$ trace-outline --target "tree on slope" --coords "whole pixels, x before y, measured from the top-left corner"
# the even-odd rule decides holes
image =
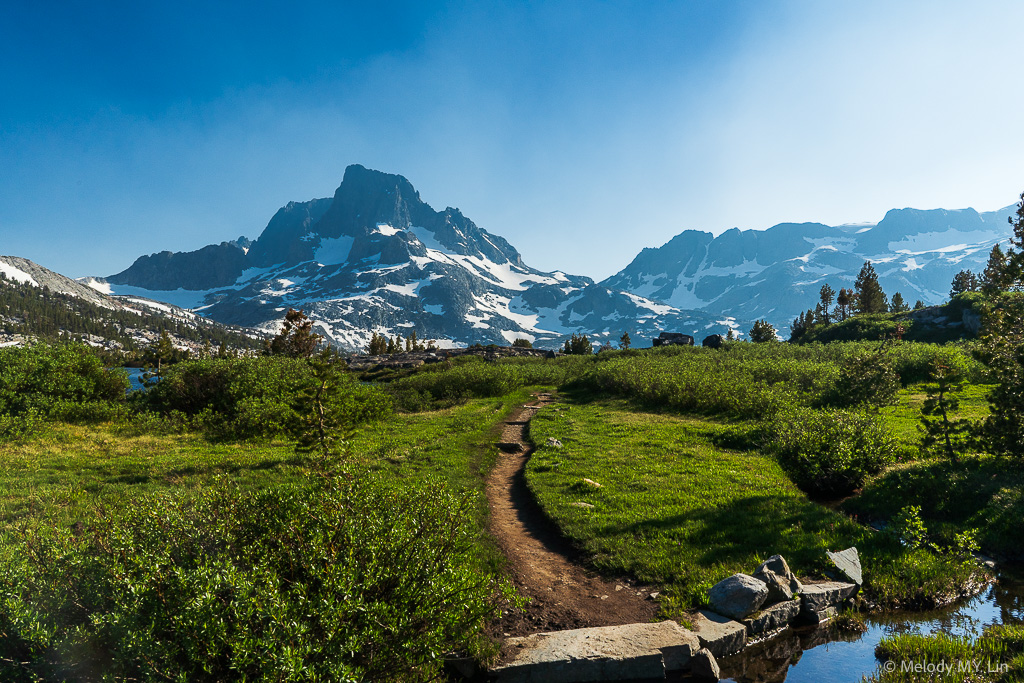
[[[776,340],[777,337],[775,328],[766,320],[762,319],[755,322],[749,333],[750,341],[757,343],[763,343]]]
[[[821,288],[819,293],[821,310],[820,321],[828,326],[832,321],[832,314],[829,309],[833,302],[836,294],[834,290],[826,283]]]
[[[984,317],[981,357],[988,364],[989,376],[997,382],[988,395],[991,412],[984,425],[982,433],[983,444],[990,453],[1007,456],[1024,456],[1024,298],[1016,291],[998,293]],[[1015,231],[1010,244],[1017,248],[1008,250],[1004,272],[1006,289],[1017,290],[1024,288],[1024,238],[1024,192],[1015,217],[1010,219]]]
[[[890,312],[897,313],[906,312],[910,310],[909,306],[903,298],[900,292],[896,292],[893,296],[890,305]]]
[[[950,297],[953,298],[962,293],[977,290],[979,283],[977,276],[971,270],[960,270],[954,277],[951,283]]]
[[[297,358],[308,358],[313,355],[321,341],[322,337],[312,331],[313,322],[302,311],[289,308],[281,330],[266,346],[267,354],[272,355],[279,355]]]
[[[855,283],[856,303],[857,312],[863,314],[888,312],[888,303],[887,298],[878,281],[877,274],[870,261],[866,261],[858,275]]]

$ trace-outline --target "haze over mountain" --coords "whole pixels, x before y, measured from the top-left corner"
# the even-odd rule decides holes
[[[414,329],[420,339],[439,339],[442,344],[509,343],[520,337],[551,347],[576,331],[598,339],[617,339],[626,330],[639,340],[664,330],[725,332],[728,325],[745,324],[707,312],[695,314],[596,284],[589,278],[560,272],[541,272],[525,264],[517,250],[503,238],[481,229],[454,207],[435,212],[404,177],[350,165],[334,197],[290,204],[280,209],[254,243],[243,238],[185,253],[164,252],[139,258],[129,269],[106,278],[87,278],[88,284],[108,293],[141,295],[182,305],[220,322],[276,330],[288,307],[301,308],[316,321],[318,330],[346,350],[364,349],[373,333],[408,336]]]
[[[703,310],[744,319],[766,318],[781,330],[801,312],[814,307],[821,287],[826,281],[835,290],[852,286],[864,262],[870,260],[878,274],[880,284],[889,296],[898,291],[909,304],[919,299],[932,306],[947,299],[954,274],[966,268],[980,274],[994,244],[1007,241],[1012,232],[1007,220],[1017,209],[1012,205],[998,211],[893,209],[877,224],[829,226],[818,223],[784,223],[762,231],[733,229],[716,236],[706,232],[687,230],[660,247],[644,249],[625,269],[600,283],[605,286],[624,290],[680,308]]]

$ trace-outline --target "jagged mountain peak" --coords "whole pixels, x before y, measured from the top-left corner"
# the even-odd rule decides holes
[[[420,338],[448,339],[449,343],[508,343],[520,337],[539,343],[555,344],[574,331],[596,332],[616,338],[627,329],[642,336],[682,323],[683,312],[631,294],[595,287],[592,279],[558,272],[544,273],[526,265],[518,251],[504,238],[489,233],[452,206],[436,212],[404,177],[351,165],[333,198],[289,203],[278,211],[248,250],[226,242],[183,254],[163,253],[140,258],[128,270],[106,279],[113,289],[186,305],[217,321],[273,330],[288,307],[301,308],[317,321],[319,332],[347,349],[363,348],[373,334],[404,335],[415,329]],[[719,324],[705,316],[695,322],[687,318],[686,325]]]

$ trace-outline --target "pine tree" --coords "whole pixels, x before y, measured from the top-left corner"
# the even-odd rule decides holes
[[[1008,286],[1007,277],[1007,255],[1003,252],[999,243],[996,243],[991,250],[987,264],[980,278],[980,287],[983,292],[988,295],[993,295],[1005,290]]]
[[[522,338],[518,338],[513,341],[512,346],[514,348],[533,348],[531,343],[528,339]]]
[[[954,276],[951,285],[950,298],[953,298],[962,293],[972,291],[976,291],[978,287],[978,279],[972,271],[968,270],[962,270]]]
[[[735,336],[734,330],[730,327],[727,333],[726,337],[726,341],[734,341],[736,337]]]
[[[890,305],[890,312],[899,313],[910,311],[909,307],[904,300],[900,292],[896,292],[893,296]]]
[[[631,344],[631,340],[628,331],[627,331],[622,334],[619,341],[619,345],[621,349],[629,349]]]
[[[367,353],[370,355],[383,355],[387,353],[388,345],[388,340],[383,335],[373,332],[371,339],[367,348]]]
[[[776,340],[777,336],[775,328],[765,320],[762,319],[755,322],[753,326],[749,332],[749,336],[752,342],[759,343],[763,343]]]
[[[836,292],[826,283],[821,288],[819,294],[820,298],[821,312],[820,322],[827,325],[832,322],[832,316],[829,309],[833,302]]]
[[[914,306],[913,310],[917,310],[922,309],[926,307],[925,303],[921,300],[917,300],[914,305]]]
[[[592,344],[586,336],[581,334],[572,333],[571,338],[565,342],[563,353],[573,355],[593,355]]]
[[[920,429],[923,433],[921,447],[924,452],[942,451],[952,462],[958,461],[958,453],[963,451],[969,443],[973,425],[970,420],[951,418],[950,414],[959,409],[959,394],[962,390],[965,380],[946,365],[936,361],[932,368],[931,374],[933,382],[926,387],[927,397],[923,403]]]
[[[852,306],[852,293],[847,288],[841,288],[837,296],[836,301],[840,321],[846,320],[850,314]]]
[[[269,355],[278,355],[296,358],[308,358],[313,355],[321,341],[322,337],[312,331],[313,323],[301,310],[289,308],[285,316],[281,331],[270,341],[266,348]]]
[[[855,283],[856,304],[857,312],[862,314],[881,313],[889,311],[887,298],[878,281],[877,274],[870,261],[866,261],[859,274]]]

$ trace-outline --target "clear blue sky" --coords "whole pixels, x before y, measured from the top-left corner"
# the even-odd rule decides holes
[[[349,163],[405,175],[435,209],[456,205],[480,226],[510,239],[530,265],[604,278],[623,267],[644,246],[658,246],[685,229],[766,228],[780,221],[875,222],[893,207],[995,209],[1013,203],[1024,188],[1024,90],[1021,86],[1023,3],[864,0],[644,2],[290,3],[68,1],[0,4],[0,253],[19,255],[74,277],[118,273],[140,255],[166,249],[189,250],[242,235],[254,238],[285,202],[332,195]]]

